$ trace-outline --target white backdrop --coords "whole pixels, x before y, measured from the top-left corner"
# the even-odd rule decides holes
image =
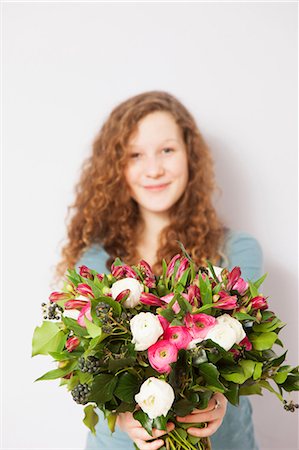
[[[248,231],[260,241],[264,254],[264,270],[269,273],[263,289],[273,308],[288,325],[281,334],[289,350],[288,362],[295,365],[298,357],[297,228],[297,8],[296,2],[266,3],[70,3],[22,3],[4,2],[2,7],[3,93],[4,231],[4,253],[2,321],[2,396],[2,449],[83,449],[87,430],[81,422],[83,410],[56,381],[32,383],[35,378],[54,367],[49,358],[40,356],[30,359],[33,328],[41,322],[40,303],[48,297],[53,269],[58,260],[59,250],[65,231],[66,208],[73,198],[73,186],[78,177],[82,160],[88,154],[92,140],[111,109],[121,101],[140,92],[155,89],[167,90],[181,99],[194,115],[213,152],[218,182],[223,192],[217,203],[221,215],[232,228]],[[266,395],[253,399],[256,430],[262,449],[298,449],[298,416],[285,412],[275,396]]]

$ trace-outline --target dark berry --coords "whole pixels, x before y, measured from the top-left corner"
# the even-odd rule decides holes
[[[85,405],[88,401],[88,398],[91,390],[87,384],[86,383],[84,384],[78,384],[71,392],[73,399],[76,403]]]

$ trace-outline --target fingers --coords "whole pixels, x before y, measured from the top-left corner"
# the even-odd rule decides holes
[[[134,440],[134,441],[137,446],[140,450],[156,450],[160,448],[164,445],[164,441],[160,439],[152,442],[148,443],[143,440],[137,439]]]
[[[187,432],[191,435],[197,437],[208,437],[214,434],[220,426],[222,423],[222,419],[216,419],[216,420],[209,422],[207,426],[204,428],[195,428],[191,427],[187,429]]]

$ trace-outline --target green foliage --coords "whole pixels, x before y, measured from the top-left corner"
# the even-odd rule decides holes
[[[254,333],[250,334],[250,340],[253,346],[253,348],[259,351],[270,349],[276,341],[277,339],[277,334],[274,332],[265,332],[261,333]]]
[[[36,327],[34,331],[32,342],[32,357],[39,354],[46,355],[50,352],[60,352],[63,350],[67,337],[67,335],[60,329],[59,324],[48,321],[44,321],[40,327]]]
[[[85,416],[84,417],[83,421],[85,425],[89,428],[94,435],[96,434],[95,427],[98,422],[99,419],[97,414],[95,411],[96,406],[94,405],[88,404],[84,409]]]
[[[91,391],[90,396],[97,405],[102,405],[111,400],[113,396],[114,391],[118,381],[117,377],[109,374],[100,374],[95,376],[91,387]]]
[[[136,376],[131,373],[127,372],[124,373],[120,375],[118,383],[114,393],[116,397],[117,397],[124,402],[129,403],[133,402],[134,400],[134,396],[138,393],[140,386],[140,381]]]

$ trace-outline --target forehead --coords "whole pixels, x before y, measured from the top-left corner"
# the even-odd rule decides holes
[[[180,127],[176,124],[175,120],[171,114],[166,112],[158,111],[149,114],[139,121],[136,132],[130,137],[129,142],[129,147],[142,147],[146,145],[159,145],[164,142],[172,140],[177,142],[182,143],[182,137]]]

